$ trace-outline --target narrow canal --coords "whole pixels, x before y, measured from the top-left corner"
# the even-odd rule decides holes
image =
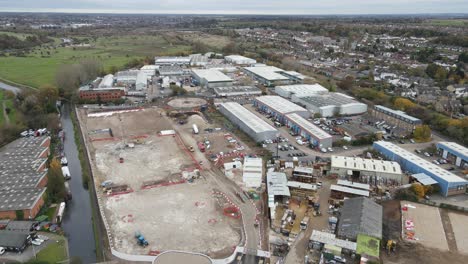
[[[84,263],[96,263],[95,239],[93,231],[92,216],[89,191],[83,188],[82,179],[82,171],[80,162],[78,156],[78,149],[74,137],[74,133],[73,124],[71,118],[71,105],[65,104],[62,108],[62,112],[61,119],[62,127],[65,133],[64,152],[68,161],[68,165],[71,175],[70,186],[72,194],[72,200],[68,205],[62,224],[64,230],[68,239],[70,257],[78,257]]]

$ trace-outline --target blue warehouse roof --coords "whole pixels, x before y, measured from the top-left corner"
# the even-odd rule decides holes
[[[440,148],[446,150],[451,153],[464,160],[468,160],[468,148],[454,142],[441,142],[437,143],[437,148]]]

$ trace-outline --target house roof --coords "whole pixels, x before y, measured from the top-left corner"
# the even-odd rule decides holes
[[[341,215],[339,220],[338,229],[338,236],[346,239],[356,240],[358,235],[362,234],[381,239],[382,237],[382,217],[383,215],[382,206],[365,197],[356,197],[344,201],[344,204],[340,211]]]

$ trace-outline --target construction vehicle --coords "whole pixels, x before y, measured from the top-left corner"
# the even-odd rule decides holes
[[[396,241],[392,240],[388,240],[386,246],[387,254],[390,254],[390,252],[395,252],[396,250]]]
[[[193,146],[189,146],[189,148],[188,148],[190,152],[194,152],[195,151]]]
[[[146,240],[142,234],[138,231],[135,233],[135,237],[137,241],[138,245],[143,246],[141,247],[145,247],[149,245],[148,241]]]

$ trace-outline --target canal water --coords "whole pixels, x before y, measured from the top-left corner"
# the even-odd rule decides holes
[[[68,165],[72,179],[69,182],[72,194],[72,199],[68,205],[62,222],[62,226],[68,239],[70,257],[78,257],[84,263],[96,263],[96,258],[95,243],[92,220],[92,211],[90,201],[89,191],[83,188],[81,172],[82,174],[81,165],[78,156],[78,151],[76,143],[74,139],[74,132],[73,125],[70,114],[72,114],[70,104],[65,104],[62,108],[62,112],[61,119],[62,127],[65,133],[64,148],[64,152],[68,161]]]

